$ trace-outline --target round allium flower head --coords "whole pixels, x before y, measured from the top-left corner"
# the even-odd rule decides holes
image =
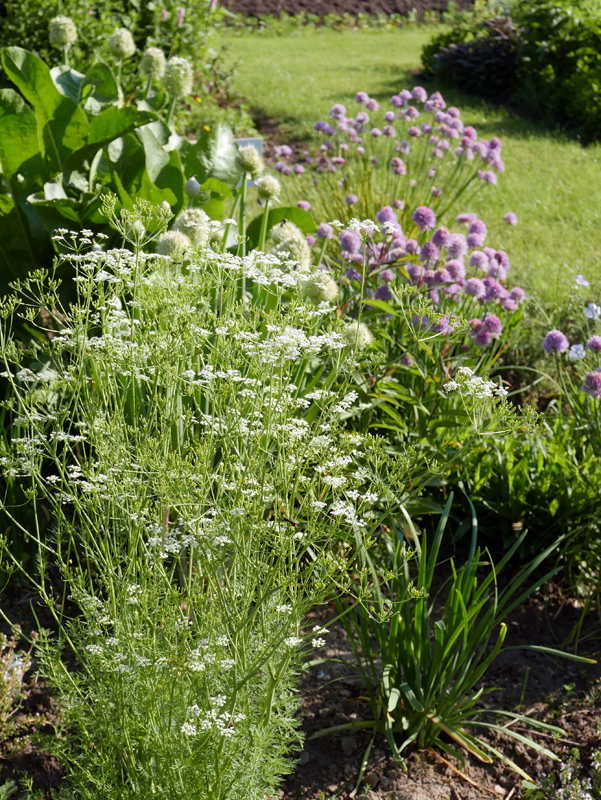
[[[412,89],[411,93],[412,97],[420,102],[426,102],[427,98],[427,93],[425,89],[421,86],[417,86]]]
[[[459,260],[455,259],[451,259],[446,263],[445,268],[454,282],[455,281],[465,278],[466,272],[464,264]]]
[[[59,48],[65,48],[76,42],[78,37],[76,25],[70,17],[64,16],[57,16],[50,21],[49,28],[49,36],[50,44]]]
[[[405,204],[403,200],[398,199],[393,201],[393,207],[400,210],[404,210]]]
[[[304,166],[300,164],[296,164],[293,168],[293,172],[297,175],[304,174],[305,170]]]
[[[311,276],[311,278],[303,282],[303,289],[304,293],[311,302],[318,304],[322,302],[331,302],[336,299],[338,292],[338,287],[336,283],[326,271],[319,270]]]
[[[270,237],[274,244],[277,245],[292,240],[301,242],[305,242],[305,236],[301,229],[293,223],[287,220],[283,220],[283,221],[273,226],[270,232]]]
[[[409,278],[411,285],[418,285],[425,277],[426,271],[424,266],[420,264],[412,264],[406,267]]]
[[[485,271],[489,269],[490,264],[488,256],[484,252],[480,251],[474,251],[471,255],[469,261],[469,265],[473,266],[477,269]]]
[[[330,110],[330,116],[337,120],[345,116],[347,110],[345,106],[341,104],[335,104]]]
[[[380,279],[385,282],[390,283],[394,281],[396,277],[395,272],[390,269],[384,269],[380,274]]]
[[[351,193],[346,196],[345,201],[347,204],[351,205],[357,202],[358,201],[358,197],[354,194]]]
[[[331,225],[327,223],[321,223],[317,230],[316,234],[319,238],[323,238],[332,239],[334,236],[334,231]]]
[[[185,194],[190,198],[197,197],[200,193],[200,184],[195,177],[190,177],[186,182],[184,188]]]
[[[174,98],[180,98],[191,94],[193,86],[193,72],[191,64],[185,57],[173,56],[167,63],[163,77],[163,84],[167,92]]]
[[[449,257],[453,259],[461,259],[466,255],[468,250],[467,239],[463,234],[456,233],[451,235],[451,243],[447,245]]]
[[[474,219],[471,223],[468,230],[468,234],[475,234],[485,238],[487,234],[487,228],[486,224],[482,221],[478,219]]]
[[[136,50],[136,46],[131,33],[125,28],[119,28],[108,38],[108,44],[112,55],[117,61],[121,61],[134,55]]]
[[[384,206],[376,215],[376,220],[381,224],[387,222],[394,223],[398,223],[398,217],[394,209],[390,206]]]
[[[401,357],[401,363],[404,365],[409,366],[413,366],[415,362],[413,360],[411,356],[407,354],[405,354],[405,355]]]
[[[357,350],[362,350],[370,346],[373,341],[373,334],[365,324],[360,322],[354,321],[345,328],[344,335],[349,345]]]
[[[504,220],[509,224],[515,227],[518,223],[518,219],[517,215],[513,212],[509,212],[504,215]]]
[[[483,299],[486,294],[486,288],[482,280],[478,278],[473,277],[468,280],[467,281],[463,289],[464,293],[476,298],[477,299]]]
[[[358,103],[366,103],[369,98],[368,94],[367,93],[363,91],[359,91],[356,95],[354,100]]]
[[[436,216],[433,210],[426,206],[419,206],[412,215],[412,219],[417,225],[420,230],[432,230],[436,225]]]
[[[487,313],[483,321],[483,327],[490,333],[492,338],[499,339],[503,330],[503,325],[499,317],[491,313]]]
[[[470,233],[467,237],[467,244],[469,249],[482,247],[484,243],[484,239],[481,235],[474,233]]]
[[[354,280],[360,283],[362,282],[363,278],[362,274],[355,269],[354,267],[350,267],[345,274],[345,277],[350,280]]]
[[[296,262],[303,268],[308,268],[311,264],[311,254],[309,246],[301,231],[301,238],[292,238],[284,240],[279,243],[270,251],[275,255],[284,260],[291,260]]]
[[[175,221],[172,227],[172,231],[178,231],[185,234],[195,248],[203,246],[207,243],[209,237],[210,223],[210,219],[206,213],[201,209],[189,208],[180,212]]]
[[[256,184],[259,198],[263,201],[270,200],[278,200],[281,190],[281,185],[278,179],[270,175],[265,175],[257,179]]]
[[[422,260],[426,261],[430,264],[434,264],[438,260],[440,253],[439,249],[433,241],[426,241],[422,247],[420,252],[420,256]]]
[[[480,319],[473,319],[469,322],[472,329],[470,335],[474,342],[483,347],[490,345],[492,338],[492,334],[484,325]]]
[[[142,75],[154,80],[162,78],[165,72],[166,64],[165,54],[159,48],[153,47],[149,47],[145,52],[141,59],[139,68]]]
[[[375,138],[377,138],[381,137],[382,133],[382,132],[379,128],[375,127],[371,130],[371,136]]]
[[[586,343],[586,346],[590,349],[597,351],[601,351],[601,336],[597,335],[593,335]]]
[[[542,344],[543,350],[547,353],[555,352],[560,354],[565,353],[569,346],[569,343],[567,338],[560,330],[554,329],[547,333],[543,340]]]
[[[365,103],[367,109],[375,111],[378,110],[379,106],[378,102],[374,99],[369,97]]]
[[[439,247],[446,247],[452,242],[450,231],[444,226],[440,226],[435,232],[432,238],[432,242]]]
[[[250,176],[252,180],[255,180],[262,174],[264,166],[262,158],[255,147],[251,144],[239,147],[237,162],[240,168],[245,174]]]
[[[350,253],[359,253],[362,247],[362,239],[356,231],[350,229],[339,232],[339,239],[341,250]]]
[[[297,202],[297,207],[303,210],[308,211],[311,209],[311,204],[307,201],[302,200]]]
[[[190,239],[185,233],[176,230],[172,230],[160,236],[156,242],[156,252],[161,255],[168,256],[177,259],[183,257],[185,253],[192,249],[192,243]]]
[[[374,295],[375,299],[379,300],[388,301],[392,299],[392,294],[390,290],[386,284],[381,284],[376,290]]]
[[[596,399],[601,398],[601,372],[597,371],[590,373],[586,375],[582,387],[583,391]]]
[[[516,301],[518,304],[524,301],[526,297],[525,291],[520,287],[514,287],[509,294],[509,298]]]

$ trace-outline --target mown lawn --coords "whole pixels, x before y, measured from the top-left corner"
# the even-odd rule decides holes
[[[600,229],[601,187],[601,146],[583,148],[578,142],[542,129],[499,108],[492,108],[454,92],[447,92],[448,99],[462,109],[464,121],[475,126],[483,138],[499,134],[504,142],[503,156],[507,167],[496,188],[482,193],[466,210],[478,212],[490,227],[489,243],[507,249],[514,267],[514,276],[542,302],[563,302],[574,285],[573,276],[580,272],[591,281],[591,299],[598,299],[601,282],[601,236]],[[254,107],[281,122],[284,136],[292,140],[313,138],[312,122],[323,117],[334,102],[345,102],[348,107],[356,91],[363,90],[384,103],[394,93],[419,81],[411,73],[419,67],[421,47],[434,32],[429,28],[393,32],[309,32],[294,36],[272,37],[222,35],[220,43],[229,47],[231,61],[240,60],[235,87]],[[508,228],[502,216],[511,209],[520,219],[518,228]]]

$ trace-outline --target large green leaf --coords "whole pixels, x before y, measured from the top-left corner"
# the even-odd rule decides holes
[[[28,208],[25,198],[19,198],[14,194],[0,194],[0,294],[6,294],[9,290],[9,283],[13,280],[24,277],[31,271],[46,261],[51,263],[52,250],[50,237],[44,232],[41,222],[31,207]]]
[[[74,103],[79,103],[79,94],[81,83],[84,78],[83,74],[73,69],[66,65],[61,65],[50,69],[50,75],[57,90],[64,96],[70,98]]]
[[[4,175],[9,178],[20,172],[27,178],[32,178],[37,174],[42,175],[44,171],[44,165],[40,154],[35,116],[30,108],[18,94],[12,89],[2,89],[0,93],[0,164]]]
[[[88,113],[95,115],[101,112],[106,105],[114,105],[119,103],[121,98],[118,84],[109,66],[103,62],[97,62],[88,71],[81,82],[79,87],[78,102],[85,102],[84,106]]]
[[[267,224],[267,233],[275,225],[285,219],[297,225],[303,232],[307,234],[315,231],[316,225],[310,214],[306,211],[297,207],[283,207],[275,209],[270,209]],[[257,245],[259,240],[263,214],[259,214],[249,225],[246,232],[249,242],[249,248],[254,249]]]
[[[185,172],[187,177],[194,175],[201,184],[212,177],[224,182],[230,186],[236,186],[240,179],[241,173],[237,163],[238,149],[233,133],[227,124],[220,123],[207,132],[187,153],[185,164]]]
[[[86,115],[73,100],[60,94],[51,77],[49,69],[40,58],[19,47],[2,48],[1,59],[5,72],[34,109],[38,128],[38,139],[42,153],[48,160],[55,171],[61,171],[64,163],[70,154],[85,144],[89,130],[89,126]]]
[[[176,150],[166,151],[155,135],[151,125],[147,125],[138,129],[136,133],[144,148],[146,170],[149,178],[156,187],[162,190],[169,189],[176,199],[174,211],[178,211],[184,205],[184,185],[185,181],[179,155]]]

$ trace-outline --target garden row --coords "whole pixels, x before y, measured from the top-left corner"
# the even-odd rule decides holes
[[[551,327],[541,344],[560,403],[538,427],[534,410],[510,402],[501,362],[510,335],[518,335],[527,296],[511,279],[510,255],[488,242],[487,223],[465,209],[476,194],[493,191],[504,168],[500,138],[483,139],[439,93],[415,87],[395,93],[384,110],[364,91],[314,124],[322,143],[298,160],[287,145],[279,146],[273,175],[253,145],[239,147],[226,124],[215,125],[194,143],[176,130],[173,118],[194,89],[194,66],[185,54],[163,52],[158,39],[138,58],[132,32],[120,27],[107,38],[107,61],[86,62],[74,20],[61,16],[50,22],[49,42],[64,63],[53,67],[20,46],[1,50],[3,70],[14,87],[0,93],[1,257],[13,280],[1,304],[0,348],[5,395],[2,461],[7,538],[2,541],[3,566],[13,579],[27,581],[53,621],[32,643],[39,670],[57,696],[72,735],[54,745],[68,771],[65,791],[79,798],[138,798],[152,794],[201,798],[264,798],[276,791],[299,741],[296,686],[303,659],[326,644],[328,630],[303,628],[309,609],[333,599],[354,647],[373,715],[362,727],[384,737],[401,766],[409,748],[436,745],[454,758],[502,759],[526,781],[534,779],[485,736],[514,714],[481,707],[479,681],[504,644],[507,613],[560,569],[556,555],[563,553],[587,593],[596,575],[595,553],[581,554],[591,535],[599,447],[600,307],[584,302],[578,342]],[[494,461],[504,470],[549,482],[541,503],[571,474],[583,496],[552,497],[571,511],[570,554],[554,528],[527,533],[520,513],[496,550],[497,568],[483,563],[473,495],[494,489]],[[458,545],[441,618],[433,623],[434,596],[451,543]],[[25,661],[4,672],[3,713],[7,722]],[[552,737],[559,727],[519,714],[519,721]],[[508,726],[504,733],[554,758],[553,753]],[[514,575],[498,593],[496,575],[511,562]],[[520,224],[510,211],[505,224]]]

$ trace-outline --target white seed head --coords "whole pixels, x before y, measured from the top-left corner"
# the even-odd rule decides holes
[[[108,44],[112,55],[117,61],[121,61],[132,56],[136,52],[136,47],[131,32],[125,28],[119,28],[109,37]]]
[[[184,190],[187,196],[191,198],[197,197],[200,193],[200,184],[195,177],[191,177],[185,182]]]
[[[185,57],[173,56],[167,63],[163,77],[163,84],[168,93],[174,98],[180,98],[185,96],[191,94],[193,85],[193,72],[191,64]]]
[[[65,48],[70,45],[76,42],[78,37],[76,25],[70,17],[64,16],[57,16],[50,21],[49,26],[49,38],[51,45],[61,48]]]
[[[350,345],[358,350],[362,350],[370,346],[373,341],[373,334],[365,324],[360,322],[355,321],[346,327],[344,333],[345,337]]]
[[[258,195],[261,200],[277,200],[281,192],[281,185],[279,180],[273,176],[269,175],[264,175],[257,180],[256,184],[258,191]]]
[[[172,230],[181,232],[187,236],[195,248],[203,246],[207,243],[209,237],[210,227],[210,219],[206,213],[201,209],[189,208],[180,212],[173,225]]]
[[[245,174],[250,175],[251,179],[255,180],[262,174],[264,167],[263,161],[256,148],[252,145],[246,145],[239,148],[237,161],[240,168]]]
[[[139,68],[142,75],[154,80],[162,78],[165,72],[166,64],[165,54],[159,48],[153,47],[149,47],[145,52],[141,59]]]
[[[274,244],[277,245],[286,241],[293,240],[306,242],[305,236],[298,226],[288,220],[284,219],[279,223],[273,226],[270,231],[270,236]]]
[[[297,262],[302,268],[306,269],[311,266],[311,251],[305,239],[290,239],[280,242],[273,248],[271,252],[283,260],[292,260]]]
[[[172,230],[160,236],[156,243],[156,250],[158,254],[175,258],[181,258],[186,253],[192,249],[192,243],[189,237],[180,231]]]
[[[338,286],[326,271],[318,270],[307,280],[303,282],[303,289],[304,293],[313,303],[318,304],[322,302],[331,302],[335,300],[338,294]]]

